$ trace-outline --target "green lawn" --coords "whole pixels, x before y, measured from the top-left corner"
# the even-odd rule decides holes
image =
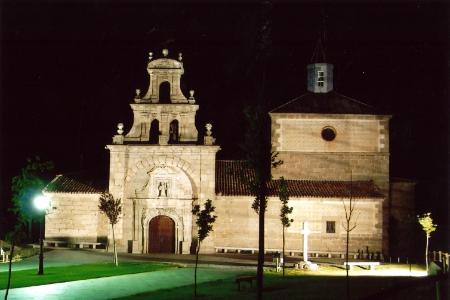
[[[346,277],[342,276],[345,272],[339,269],[333,274],[333,267],[329,267],[329,271],[325,266],[323,273],[319,275],[306,271],[290,270],[285,278],[279,273],[269,271],[265,272],[264,299],[346,299]],[[401,295],[406,299],[434,299],[434,285],[426,282],[426,278],[366,276],[360,274],[350,278],[351,292],[351,299],[373,298],[394,299]],[[226,279],[218,280],[203,283],[198,285],[199,297],[193,298],[193,285],[157,291],[126,297],[120,299],[190,299],[213,299],[217,300],[234,299],[244,300],[256,298],[256,285],[254,281],[252,287],[246,283],[242,283],[243,289],[238,292],[234,277]],[[255,275],[253,271],[247,274]]]
[[[153,263],[133,263],[125,262],[116,267],[111,263],[77,265],[62,267],[48,267],[44,269],[44,275],[39,276],[36,269],[13,271],[11,283],[11,288],[15,288],[40,285],[54,283],[71,281],[105,277],[137,273],[157,271],[169,268],[177,267],[173,264]],[[0,275],[0,289],[5,289],[7,282],[8,272],[1,272]]]
[[[311,276],[297,277],[289,276],[285,278],[275,275],[267,274],[265,278],[264,299],[346,299],[345,286],[345,277],[319,276]],[[423,288],[416,284],[424,280],[421,278],[410,278],[364,277],[353,277],[351,280],[351,295],[352,299],[363,299],[373,297],[370,299],[380,299],[377,295],[385,291],[394,290],[387,295],[382,294],[382,299],[401,299],[396,297],[407,293],[409,295],[403,299],[433,299],[434,295],[434,289],[433,285]],[[141,294],[118,299],[156,299],[160,300],[185,299],[205,299],[224,300],[228,299],[251,300],[256,299],[256,289],[254,283],[252,288],[246,286],[239,291],[233,279],[225,279],[199,284],[198,289],[199,297],[195,298],[193,295],[193,285]],[[399,286],[411,283],[412,288],[410,290],[403,288],[397,291],[393,286]],[[417,285],[420,289],[421,296],[417,297]]]

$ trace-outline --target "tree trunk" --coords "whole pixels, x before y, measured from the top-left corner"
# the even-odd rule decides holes
[[[118,260],[116,247],[115,238],[114,226],[112,223],[111,227],[112,226],[113,243],[114,260],[114,263],[117,267],[118,265]]]
[[[265,230],[264,225],[265,205],[264,201],[265,197],[264,195],[260,196],[259,211],[259,241],[258,254],[257,277],[257,299],[260,300],[262,299],[263,285],[263,277],[264,255],[264,232]]]
[[[283,261],[282,265],[283,271],[283,278],[285,275],[285,227],[283,224],[282,240],[282,255]]]
[[[426,270],[428,273],[428,253],[429,241],[429,237],[427,234],[426,241],[425,257],[426,261]]]
[[[15,244],[13,239],[11,242],[11,247],[9,259],[8,277],[8,280],[6,289],[5,296],[4,300],[7,300],[10,287],[12,271],[12,259],[14,254],[14,250]]]
[[[198,264],[199,252],[201,244],[201,242],[199,239],[198,244],[198,245],[196,253],[195,271],[194,274],[194,294],[196,298],[197,296],[197,270]]]
[[[345,257],[346,261],[346,289],[347,299],[349,300],[350,298],[350,286],[349,269],[349,264],[348,266],[349,258],[349,235],[350,231],[349,230],[350,223],[351,222],[347,221],[346,240],[346,253]]]
[[[32,239],[32,223],[33,221],[31,215],[28,221],[28,235],[27,237],[30,242]]]

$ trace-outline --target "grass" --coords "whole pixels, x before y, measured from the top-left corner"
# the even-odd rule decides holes
[[[345,277],[319,276],[309,276],[297,277],[289,276],[285,278],[278,276],[266,275],[265,280],[264,299],[346,299],[345,288]],[[433,299],[434,295],[433,285],[428,286],[424,289],[418,282],[425,280],[421,278],[401,278],[403,279],[388,277],[356,277],[351,279],[351,295],[352,299],[381,299],[377,295],[382,293],[388,291],[387,295],[383,294],[382,299],[401,299],[396,297],[405,293],[409,293],[409,297],[404,299]],[[183,299],[206,299],[222,300],[231,299],[248,300],[256,298],[256,289],[254,283],[252,288],[246,286],[239,291],[233,279],[224,279],[209,282],[198,285],[198,290],[200,295],[196,298],[193,295],[193,285],[129,296],[120,299],[155,299],[162,300]],[[400,289],[397,291],[395,287],[403,284],[409,284],[411,289]],[[418,298],[417,291],[419,287],[421,295]]]
[[[341,277],[303,276],[301,277],[289,276],[285,278],[270,274],[266,274],[264,294],[266,299],[345,299],[345,278]],[[241,291],[238,291],[234,279],[223,279],[200,284],[198,290],[200,294],[199,299],[213,299],[217,300],[234,299],[244,300],[251,299],[255,299],[256,293],[255,282],[252,287],[246,284],[242,285]],[[386,288],[392,286],[392,279],[382,278],[366,278],[360,277],[352,280],[352,299],[358,299],[376,294]],[[181,299],[196,299],[193,295],[193,285],[135,295],[119,299],[156,299],[160,300]]]
[[[345,270],[330,266],[321,266],[321,273],[289,269],[285,278],[279,273],[269,270],[265,272],[264,293],[266,299],[346,299],[346,285]],[[371,271],[361,269],[354,272],[356,276],[351,277],[351,295],[352,299],[372,298],[377,300],[381,294],[383,299],[396,299],[388,296],[392,294],[401,295],[408,293],[406,299],[417,299],[417,293],[421,294],[423,299],[429,299],[434,297],[433,284],[426,283],[427,278],[401,277],[389,277],[367,276]],[[217,300],[234,299],[244,300],[249,299],[255,299],[256,295],[255,281],[252,287],[248,284],[244,283],[238,292],[234,277],[202,283],[197,286],[200,294],[197,298],[193,297],[193,285],[151,292],[125,297],[120,299],[201,299],[213,299]],[[388,270],[393,266],[382,266]],[[366,272],[366,276],[362,275]]]
[[[11,288],[15,288],[40,285],[88,279],[139,273],[157,271],[175,267],[175,265],[159,263],[133,263],[125,262],[116,267],[111,263],[75,265],[68,267],[49,267],[44,269],[44,275],[37,275],[37,270],[33,269],[17,271],[12,271]],[[3,286],[0,286],[0,289],[6,289],[7,280],[8,276],[8,272],[0,272],[0,281]]]

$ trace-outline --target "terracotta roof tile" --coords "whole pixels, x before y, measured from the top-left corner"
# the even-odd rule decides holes
[[[94,180],[84,178],[78,175],[57,175],[44,189],[45,192],[56,193],[100,193],[105,191],[106,184],[102,182],[98,182]]]
[[[289,193],[291,197],[308,197],[337,198],[348,197],[351,195],[355,198],[384,198],[383,194],[379,192],[375,184],[371,181],[324,181],[302,180],[286,180]],[[230,196],[252,196],[247,183],[254,177],[254,173],[247,166],[246,161],[230,161],[218,160],[216,163],[216,194],[220,194]],[[278,192],[279,180],[271,180],[268,186],[270,196],[277,196]]]

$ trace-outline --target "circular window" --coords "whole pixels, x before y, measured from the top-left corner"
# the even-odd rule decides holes
[[[321,134],[322,138],[326,141],[333,141],[335,139],[336,135],[336,130],[332,127],[324,127],[322,130]]]

